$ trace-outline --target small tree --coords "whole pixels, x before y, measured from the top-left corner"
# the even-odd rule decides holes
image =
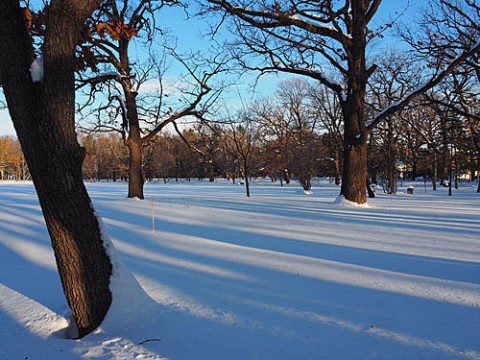
[[[237,159],[240,164],[240,168],[245,180],[246,192],[246,196],[250,198],[250,179],[253,163],[252,161],[254,156],[261,129],[245,114],[242,117],[243,120],[241,124],[232,125],[230,133],[230,139],[233,144],[231,146],[234,150],[237,156]]]

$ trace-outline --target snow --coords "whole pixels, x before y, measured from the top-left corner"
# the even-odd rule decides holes
[[[370,207],[369,203],[358,204],[354,202],[348,200],[342,195],[340,196],[339,196],[335,199],[334,204],[341,207],[354,209],[357,208],[370,208]]]
[[[78,132],[76,134],[77,144],[78,142],[79,146],[83,147],[84,145],[82,139],[82,134]]]
[[[43,79],[44,74],[43,65],[43,59],[40,55],[40,57],[35,58],[31,65],[29,70],[31,74],[32,80],[34,82],[41,82]]]
[[[480,359],[478,332],[480,324],[480,212],[475,185],[466,183],[449,198],[445,189],[423,192],[423,183],[402,184],[396,196],[380,194],[365,206],[357,206],[338,196],[339,188],[326,182],[314,182],[313,195],[306,197],[295,183],[284,186],[258,181],[252,182],[252,198],[246,198],[243,187],[222,181],[214,182],[149,182],[145,189],[146,199],[155,198],[156,230],[151,232],[151,201],[131,201],[126,199],[127,185],[121,182],[87,184],[98,217],[102,217],[107,250],[115,258],[111,289],[115,298],[102,326],[81,340],[68,340],[68,310],[59,280],[48,235],[32,183],[0,182],[0,359],[233,359]],[[412,195],[404,194],[409,185],[421,190]]]

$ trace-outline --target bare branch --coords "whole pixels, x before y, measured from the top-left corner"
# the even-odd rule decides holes
[[[480,40],[473,47],[465,51],[461,54],[453,61],[434,77],[412,91],[401,100],[389,106],[376,115],[367,125],[367,129],[371,129],[374,127],[385,118],[399,111],[409,104],[412,100],[428,91],[438,84],[461,64],[466,59],[476,53],[480,50]]]

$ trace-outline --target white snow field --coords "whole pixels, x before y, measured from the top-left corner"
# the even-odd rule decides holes
[[[123,263],[132,273],[145,292],[139,287],[133,277],[123,275],[113,280],[114,303],[101,327],[81,340],[67,339],[66,331],[68,314],[47,232],[32,183],[0,182],[0,359],[16,360],[89,359],[142,359],[205,360],[290,359],[480,359],[480,197],[474,184],[465,184],[449,198],[446,189],[424,192],[423,183],[417,186],[413,195],[406,194],[405,183],[396,196],[380,194],[365,207],[353,206],[347,202],[336,201],[339,189],[327,182],[316,182],[311,196],[306,196],[297,184],[283,186],[261,181],[252,183],[252,198],[245,198],[244,187],[226,182],[147,183],[145,201],[126,199],[127,185],[123,183],[87,183],[88,190]],[[152,229],[151,195],[155,205],[155,233]]]

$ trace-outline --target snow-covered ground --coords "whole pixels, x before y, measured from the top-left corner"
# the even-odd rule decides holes
[[[81,340],[65,339],[68,311],[56,270],[48,236],[33,187],[30,183],[0,183],[0,359],[170,359],[175,360],[316,359],[480,359],[480,194],[475,193],[475,186],[466,184],[450,198],[442,187],[435,193],[418,185],[413,195],[407,195],[404,186],[395,197],[382,194],[369,202],[369,207],[356,207],[335,199],[339,189],[325,182],[316,183],[310,196],[303,194],[298,185],[281,186],[260,182],[252,184],[252,198],[245,198],[244,187],[225,182],[196,182],[146,184],[147,201],[126,200],[126,183],[96,183],[87,185],[95,206],[124,263],[148,294],[144,294],[133,279],[127,284],[113,284],[118,296],[101,328]],[[151,195],[155,205],[155,233],[152,229]]]

